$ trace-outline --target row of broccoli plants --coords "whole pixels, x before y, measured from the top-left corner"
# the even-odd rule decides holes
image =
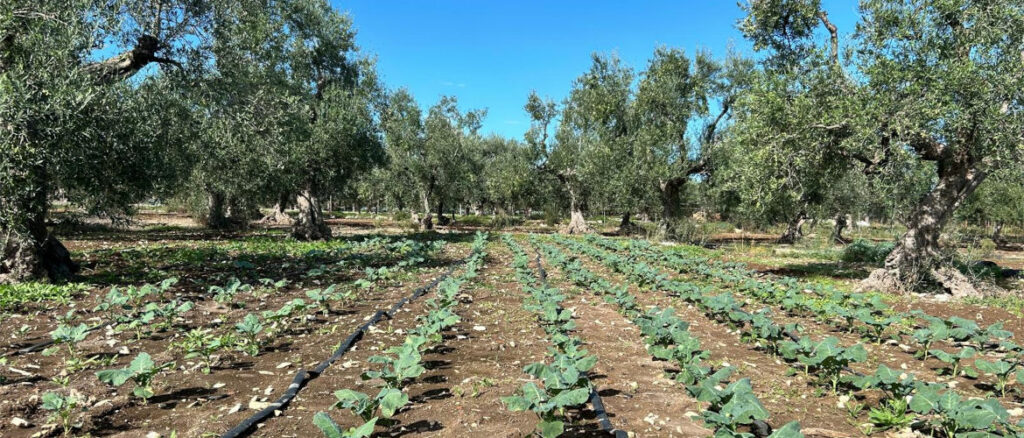
[[[769,414],[752,390],[749,379],[740,379],[726,385],[722,385],[736,370],[730,366],[715,370],[705,362],[710,353],[701,348],[701,341],[688,331],[689,324],[675,315],[672,308],[650,308],[645,313],[625,286],[617,286],[585,268],[579,259],[567,255],[556,247],[534,240],[534,244],[541,248],[549,259],[559,266],[566,279],[581,288],[589,290],[602,297],[604,301],[616,305],[619,313],[631,321],[639,328],[647,346],[648,353],[656,359],[671,362],[678,370],[671,376],[685,386],[689,394],[708,406],[700,415],[705,424],[714,431],[714,437],[750,437],[754,435],[742,431],[753,427],[755,422],[768,420]],[[799,422],[794,421],[773,432],[770,438],[801,437]]]
[[[817,343],[804,337],[795,340],[781,340],[796,330],[793,326],[782,328],[771,322],[767,312],[762,311],[751,315],[743,336],[746,340],[758,342],[761,347],[778,354],[797,365],[802,364],[805,372],[818,372],[819,379],[829,382],[834,389],[841,384],[856,390],[880,390],[885,396],[869,413],[868,433],[893,428],[911,426],[950,438],[957,436],[1001,436],[987,434],[996,431],[1003,435],[1020,436],[1024,421],[1014,424],[1009,421],[1009,413],[996,399],[966,399],[944,385],[918,380],[913,376],[880,365],[873,374],[841,373],[851,363],[866,360],[863,348],[858,345],[847,348],[839,346],[837,338],[829,337]],[[609,267],[636,280],[648,279],[657,271],[641,262],[624,258],[570,239],[556,238],[560,243],[603,262]],[[692,295],[711,291],[690,284],[661,277],[651,286],[657,289],[673,291],[711,315],[721,311],[722,304],[707,301],[731,301],[708,296],[694,300]],[[743,320],[742,311],[734,307],[728,321],[734,324]],[[863,405],[850,404],[862,410]]]
[[[57,328],[50,333],[53,344],[41,353],[48,356],[63,352],[63,367],[52,380],[63,390],[47,392],[41,400],[43,408],[52,412],[51,419],[62,426],[66,435],[76,426],[75,414],[81,406],[81,396],[69,389],[72,374],[96,366],[110,366],[118,359],[117,355],[83,357],[79,346],[93,330],[108,325],[111,333],[132,332],[136,341],[158,332],[164,332],[172,328],[194,307],[194,303],[175,298],[168,300],[168,290],[178,282],[178,278],[169,278],[158,284],[145,284],[141,286],[112,287],[104,298],[92,311],[106,317],[103,323],[92,326],[82,323],[71,325],[80,317],[74,310],[60,316]],[[211,329],[195,328],[172,346],[182,351],[185,359],[199,359],[201,371],[207,375],[216,363],[219,353],[236,350],[251,356],[257,356],[266,343],[284,330],[294,328],[293,322],[303,323],[311,318],[304,313],[314,309],[325,314],[330,312],[330,301],[347,302],[356,295],[354,290],[339,290],[336,284],[326,288],[305,290],[305,294],[310,302],[297,298],[288,301],[280,309],[262,312],[262,317],[249,313],[233,326],[235,331],[215,335]],[[130,381],[135,383],[132,394],[144,403],[154,395],[152,381],[159,372],[175,368],[174,361],[156,365],[149,353],[141,352],[124,368],[96,372],[99,381],[119,387]],[[386,280],[377,271],[389,269],[393,272],[420,264],[430,255],[443,248],[445,241],[420,242],[408,239],[393,242],[379,239],[366,245],[383,246],[402,257],[392,266],[376,268],[375,275],[369,275],[353,283],[356,288],[366,289],[377,283],[366,284],[368,278],[376,282]],[[216,301],[224,304],[235,303],[239,293],[247,292],[257,298],[268,291],[278,290],[287,285],[287,280],[262,279],[260,288],[245,284],[233,278],[225,287],[211,286],[208,292]]]
[[[884,332],[888,329],[891,338],[899,342],[907,340],[918,346],[916,357],[922,360],[932,356],[946,365],[939,372],[956,377],[978,378],[980,373],[991,375],[994,380],[994,394],[1005,396],[1012,383],[1024,383],[1024,371],[1020,364],[1024,348],[1011,341],[1013,333],[1003,329],[1003,322],[998,322],[982,329],[975,321],[959,317],[939,318],[917,310],[907,313],[893,312],[878,294],[845,292],[830,286],[813,283],[802,285],[791,277],[775,281],[753,279],[753,273],[739,265],[693,257],[685,257],[673,252],[655,250],[648,241],[631,241],[630,245],[641,258],[658,260],[682,272],[699,275],[703,278],[728,285],[743,294],[768,304],[779,306],[791,315],[810,317],[835,328],[857,333],[879,344],[885,337]],[[912,331],[901,330],[913,316],[920,318],[917,328]],[[960,363],[984,353],[991,353],[995,356],[989,360],[979,357],[973,361],[974,367]],[[623,249],[612,241],[590,236],[589,241]],[[952,352],[934,347],[939,343],[947,344]]]
[[[565,431],[565,421],[569,412],[577,412],[585,407],[593,389],[588,373],[596,364],[597,358],[582,347],[583,341],[572,334],[576,327],[571,310],[564,308],[561,304],[565,297],[558,289],[550,287],[530,266],[530,258],[519,244],[508,234],[501,236],[512,251],[516,278],[527,295],[523,307],[535,314],[553,346],[548,348],[549,361],[532,363],[524,367],[524,372],[536,380],[525,383],[514,395],[500,398],[509,411],[532,411],[539,417],[537,432],[544,438],[560,437]]]
[[[747,303],[736,300],[732,294],[727,292],[714,294],[711,286],[700,287],[692,283],[668,278],[655,268],[642,262],[613,253],[563,237],[553,237],[556,241],[575,252],[588,255],[614,271],[624,275],[639,286],[668,292],[701,310],[708,318],[741,332],[741,338],[754,344],[759,348],[771,354],[781,356],[810,377],[812,373],[821,384],[837,394],[845,372],[849,375],[849,364],[866,361],[866,350],[859,344],[843,348],[836,337],[827,337],[819,341],[797,335],[801,328],[794,324],[780,325],[773,320],[770,310],[764,309],[754,313],[747,312],[744,308]]]
[[[372,435],[377,425],[390,425],[392,417],[410,402],[406,392],[407,386],[426,371],[422,361],[423,353],[441,344],[443,331],[459,323],[461,319],[454,309],[459,303],[458,297],[462,284],[476,277],[486,258],[487,234],[477,232],[464,270],[460,274],[446,278],[438,284],[435,296],[424,303],[429,310],[425,315],[417,317],[418,325],[411,329],[401,345],[390,348],[384,354],[369,358],[369,363],[380,365],[376,369],[366,370],[361,375],[363,380],[377,379],[379,391],[373,395],[349,389],[338,390],[334,394],[337,400],[333,407],[348,410],[360,418],[363,424],[345,430],[335,422],[327,412],[321,411],[314,415],[313,422],[327,438],[363,438]]]

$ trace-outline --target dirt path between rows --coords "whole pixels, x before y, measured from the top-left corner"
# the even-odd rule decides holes
[[[562,270],[548,263],[549,284],[573,295],[564,305],[573,309],[577,322],[577,334],[585,341],[587,349],[598,358],[593,374],[593,382],[599,389],[613,425],[617,428],[634,434],[639,437],[652,436],[679,437],[709,436],[713,433],[688,416],[696,415],[701,409],[697,401],[686,395],[684,386],[665,376],[666,362],[655,361],[647,352],[639,329],[630,321],[616,312],[614,305],[606,303],[589,291],[567,284]]]

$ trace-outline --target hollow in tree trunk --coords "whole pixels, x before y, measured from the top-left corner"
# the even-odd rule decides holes
[[[319,200],[312,190],[308,188],[300,193],[296,199],[296,203],[298,210],[298,218],[293,226],[292,235],[296,238],[302,240],[323,240],[331,237],[331,232],[324,219]]]
[[[783,244],[793,244],[800,240],[803,236],[803,225],[807,219],[807,215],[805,210],[801,209],[788,223],[786,229],[778,240],[778,243]]]
[[[887,292],[904,293],[920,289],[924,286],[932,285],[956,297],[967,296],[980,296],[979,292],[965,276],[953,267],[941,263],[942,256],[939,241],[942,230],[949,221],[956,209],[977,187],[986,176],[967,156],[954,156],[938,161],[938,182],[914,209],[907,221],[907,230],[898,240],[893,250],[886,259],[883,267],[874,271],[858,286],[862,290],[876,290]]]
[[[841,213],[836,214],[834,221],[835,222],[831,237],[832,241],[837,244],[845,244],[850,243],[842,234],[845,229],[848,225],[847,216]]]

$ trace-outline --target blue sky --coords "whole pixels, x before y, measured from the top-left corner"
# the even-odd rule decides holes
[[[456,95],[462,109],[487,108],[488,112],[482,131],[520,139],[530,122],[522,108],[531,89],[560,101],[566,96],[573,80],[588,69],[592,52],[615,53],[628,65],[640,72],[656,47],[665,46],[680,48],[691,54],[700,49],[708,49],[717,57],[723,57],[730,47],[742,53],[751,53],[751,48],[734,25],[743,15],[735,0],[650,0],[646,1],[576,0],[524,1],[470,0],[330,0],[337,9],[350,12],[358,32],[357,40],[364,51],[378,57],[378,70],[390,88],[407,87],[426,108],[443,95]],[[844,34],[852,32],[856,19],[856,0],[823,0],[832,20]]]

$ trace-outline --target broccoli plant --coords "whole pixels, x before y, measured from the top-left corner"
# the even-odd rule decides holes
[[[236,330],[243,338],[244,342],[240,344],[240,349],[250,356],[257,356],[261,347],[259,336],[264,327],[257,315],[249,313],[240,322],[235,325]]]
[[[872,309],[860,309],[855,312],[856,318],[863,325],[860,329],[862,333],[867,339],[872,340],[879,345],[884,339],[883,334],[886,329],[903,320],[904,316],[899,314],[893,315],[887,317],[879,316]]]
[[[537,427],[541,436],[545,438],[552,438],[560,436],[564,433],[564,423],[561,418],[565,410],[583,405],[587,402],[590,392],[590,388],[577,388],[572,390],[556,392],[550,392],[533,382],[529,382],[524,384],[516,395],[500,398],[509,411],[531,411],[538,415],[540,421]]]
[[[418,377],[426,370],[421,363],[421,356],[418,349],[419,345],[413,342],[406,342],[399,346],[390,348],[387,352],[395,356],[373,356],[369,358],[369,362],[383,365],[379,371],[370,370],[363,373],[361,377],[365,380],[377,378],[382,379],[388,388],[400,388],[406,380]]]
[[[152,303],[148,303],[143,310],[146,313],[152,313],[152,319],[159,318],[162,320],[154,326],[159,331],[165,330],[171,328],[179,317],[194,308],[194,304],[190,301],[180,302],[176,299],[164,304]]]
[[[700,401],[708,403],[707,408],[702,412],[701,416],[707,426],[716,431],[716,436],[730,437],[735,436],[743,436],[736,431],[740,426],[752,424],[756,420],[764,420],[768,418],[769,414],[753,392],[749,380],[745,378],[731,383],[722,388],[719,384],[723,374],[726,375],[730,372],[723,369],[713,377],[709,377],[710,382],[703,383],[690,392]]]
[[[944,319],[928,315],[921,315],[929,324],[925,327],[914,331],[912,335],[913,339],[919,343],[924,348],[917,353],[923,359],[927,359],[931,349],[932,344],[937,341],[941,341],[950,340],[958,342],[962,342],[973,339],[978,336],[979,328],[977,324],[973,321],[957,317],[952,317],[948,319]]]
[[[993,375],[996,379],[995,387],[1001,396],[1005,396],[1007,388],[1010,383],[1014,373],[1018,370],[1019,362],[1015,360],[1014,361],[1000,360],[988,361],[981,359],[977,359],[974,364],[980,372]],[[1019,372],[1016,377],[1019,382],[1024,379]]]
[[[70,436],[73,428],[76,427],[74,421],[75,411],[79,408],[80,400],[76,394],[71,394],[66,396],[53,392],[47,392],[41,397],[43,409],[51,412],[49,421],[57,421],[62,427],[64,436]]]
[[[123,293],[114,285],[108,292],[103,301],[96,306],[93,310],[99,312],[103,312],[107,313],[108,318],[113,321],[118,319],[117,317],[119,312],[129,307],[129,302],[130,298],[127,294]]]
[[[850,377],[849,380],[857,387],[861,389],[878,389],[884,392],[887,399],[904,399],[912,393],[917,385],[915,377],[890,368],[880,363],[875,373],[861,377]]]
[[[319,412],[313,416],[313,424],[319,428],[326,438],[366,438],[371,436],[378,418],[374,418],[360,426],[344,430],[333,421],[327,413],[323,412]]]
[[[768,309],[752,314],[749,327],[743,332],[742,339],[748,342],[755,342],[762,348],[773,354],[778,354],[780,343],[788,339],[787,332],[794,332],[800,329],[795,323],[786,325],[785,327],[779,325],[774,322]]]
[[[970,367],[961,367],[961,361],[975,356],[977,352],[973,347],[965,347],[954,353],[949,353],[940,349],[932,349],[928,351],[930,355],[945,363],[946,367],[942,371],[946,372],[948,375],[956,377],[962,374],[972,378],[977,377],[976,371]]]
[[[912,411],[928,417],[927,424],[931,429],[939,431],[947,438],[966,436],[999,436],[991,434],[999,424],[1005,424],[1008,419],[1009,415],[1005,408],[995,399],[978,400],[974,399],[963,400],[955,391],[948,391],[942,392],[941,385],[922,385],[911,399],[909,406]]]
[[[330,312],[330,302],[341,300],[346,301],[352,298],[355,294],[351,291],[340,292],[336,290],[337,285],[332,285],[327,288],[322,290],[318,289],[307,290],[305,294],[316,307],[320,309],[325,316]]]
[[[239,279],[232,277],[229,281],[227,285],[223,287],[219,286],[211,286],[208,291],[209,293],[214,295],[214,300],[219,303],[224,304],[228,304],[234,302],[234,297],[240,292],[253,290],[251,286],[247,284],[243,284]]]
[[[563,352],[552,350],[553,359],[550,365],[542,362],[534,363],[526,366],[523,371],[544,383],[542,388],[533,382],[525,383],[516,395],[502,398],[508,409],[514,411],[533,411],[541,418],[538,427],[542,436],[547,437],[559,436],[564,430],[564,424],[560,419],[566,409],[580,406],[585,403],[589,397],[591,386],[586,374],[596,363],[596,356],[589,355],[587,351],[572,344],[567,346]]]
[[[832,392],[836,394],[841,377],[841,373],[843,369],[848,367],[850,363],[861,362],[867,360],[867,354],[863,347],[859,344],[849,347],[841,347],[837,338],[831,336],[819,342],[813,341],[806,337],[797,342],[787,341],[781,344],[780,349],[782,356],[789,360],[795,360],[803,365],[806,373],[814,370],[819,379],[830,384]]]
[[[380,418],[390,418],[400,409],[409,403],[409,396],[399,389],[383,387],[375,397],[371,397],[361,392],[346,389],[335,391],[334,395],[338,400],[332,407],[350,410],[365,422],[375,421],[378,411]]]
[[[64,359],[64,365],[67,372],[73,372],[86,364],[82,362],[78,349],[78,344],[86,339],[90,328],[84,324],[80,324],[76,326],[69,326],[61,324],[55,330],[50,333],[55,346],[42,351],[44,355],[48,356],[57,352],[62,344],[67,350],[67,355]]]
[[[194,329],[185,335],[184,339],[177,344],[186,354],[185,359],[197,358],[201,358],[202,373],[209,374],[214,363],[213,355],[222,350],[233,348],[237,343],[234,335],[229,333],[218,336],[211,335],[209,330]]]
[[[154,362],[148,353],[142,352],[134,358],[127,368],[100,371],[96,373],[100,381],[116,387],[121,386],[129,380],[133,381],[135,385],[133,392],[134,395],[144,400],[144,402],[154,395],[152,385],[154,377],[161,371],[171,368],[175,365],[174,362],[167,362],[158,366]]]

